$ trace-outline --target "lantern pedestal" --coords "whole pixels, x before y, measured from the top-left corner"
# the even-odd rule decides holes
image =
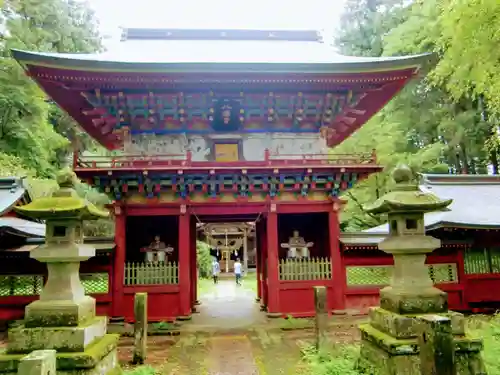
[[[421,375],[418,338],[419,332],[419,323],[418,318],[425,315],[402,315],[377,307],[370,310],[370,322],[359,326],[361,332],[362,342],[357,368],[361,373],[372,374],[386,374],[397,375],[402,374]],[[481,339],[472,339],[465,336],[464,322],[465,318],[461,313],[447,312],[438,315],[451,319],[457,374],[468,374],[472,375],[485,373],[481,352],[483,348]]]

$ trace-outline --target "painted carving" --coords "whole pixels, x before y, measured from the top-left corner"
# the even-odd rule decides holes
[[[241,248],[243,244],[243,238],[230,238],[232,239],[224,238],[220,238],[208,236],[207,240],[209,244],[212,248],[217,248],[218,250],[229,251],[233,251]]]
[[[281,246],[283,248],[288,248],[287,259],[296,259],[309,258],[310,254],[308,249],[315,244],[312,242],[305,242],[304,238],[300,236],[299,231],[295,230],[293,233],[292,237],[290,237],[288,243],[282,243]]]
[[[232,107],[229,105],[224,105],[222,108],[221,115],[223,122],[226,125],[228,125],[231,120],[231,113]]]
[[[212,124],[213,129],[217,132],[231,131],[235,131],[239,129],[240,123],[239,118],[240,106],[238,102],[234,100],[224,99],[219,99],[215,107],[215,116],[214,120]]]
[[[126,151],[127,153],[135,155],[146,155],[151,156],[163,154],[178,155],[184,155],[185,151],[185,142],[183,136],[158,136],[147,134],[132,137],[131,143]]]
[[[207,147],[207,143],[205,139],[201,136],[192,136],[188,138],[187,143],[186,151],[189,150],[192,154],[192,161],[204,161],[208,160],[211,151],[209,147]]]

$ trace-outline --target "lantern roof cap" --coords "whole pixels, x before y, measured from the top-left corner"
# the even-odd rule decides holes
[[[441,200],[438,196],[431,192],[424,192],[419,189],[416,180],[414,183],[414,175],[411,169],[406,165],[398,165],[391,174],[395,184],[394,188],[389,192],[370,205],[365,206],[365,210],[369,213],[374,214],[408,212],[418,212],[422,213],[442,210],[452,203],[452,199]]]
[[[27,205],[15,208],[16,211],[25,216],[31,218],[48,220],[53,219],[59,219],[94,220],[100,218],[108,217],[108,212],[102,210],[78,195],[75,189],[75,184],[77,180],[76,175],[73,171],[67,169],[60,172],[57,176],[57,181],[59,188],[50,196],[37,199]]]

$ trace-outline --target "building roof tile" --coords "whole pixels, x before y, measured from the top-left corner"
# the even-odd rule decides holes
[[[26,194],[26,190],[23,183],[23,178],[15,177],[5,177],[0,179],[0,216],[4,215],[12,209],[21,198]]]
[[[496,175],[444,175],[422,174],[421,179],[420,190],[427,192],[432,192],[442,199],[453,199],[452,203],[446,210],[425,214],[425,226],[428,231],[442,227],[460,227],[484,229],[500,229],[500,218],[497,213],[500,212],[500,176]],[[387,223],[364,231],[366,233],[388,233],[389,229]]]
[[[277,69],[283,70],[297,68],[297,72],[312,70],[327,73],[357,72],[379,70],[383,71],[413,68],[423,66],[432,58],[432,54],[424,54],[412,56],[386,57],[352,57],[339,55],[333,46],[326,44],[319,37],[315,40],[311,36],[315,31],[237,30],[198,30],[158,29],[149,30],[149,34],[143,29],[129,29],[128,33],[133,36],[125,39],[106,52],[91,54],[47,53],[13,50],[14,57],[18,60],[24,62],[49,64],[53,66],[63,65],[70,68],[92,68],[112,71],[129,70],[149,70],[161,71],[165,69],[172,69],[175,65],[182,64],[188,71],[189,65],[195,65],[200,71],[217,69],[221,63],[225,70],[240,71],[252,70],[248,65],[254,65],[253,70]],[[289,67],[277,67],[284,64]],[[217,38],[214,33],[220,33]]]

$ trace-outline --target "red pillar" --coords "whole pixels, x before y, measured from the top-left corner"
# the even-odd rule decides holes
[[[261,295],[262,293],[261,301],[261,305],[267,309],[268,299],[268,290],[267,279],[268,275],[267,270],[267,243],[266,226],[267,226],[266,222],[262,222],[260,226],[259,236],[260,235],[259,241],[261,248],[261,256],[260,260],[261,274]]]
[[[466,249],[462,248],[457,251],[457,271],[458,281],[462,291],[461,306],[465,311],[468,307],[469,309],[468,303],[466,291],[467,291],[466,284],[466,276],[464,264],[464,258]]]
[[[258,223],[255,232],[256,240],[255,244],[256,252],[256,267],[257,289],[257,296],[256,300],[261,302],[262,298],[262,284],[261,286],[262,278],[262,268],[260,262],[261,262],[262,252],[259,226]]]
[[[340,247],[340,229],[337,211],[331,210],[328,215],[329,237],[330,254],[332,267],[332,298],[333,304],[332,308],[336,310],[344,310],[345,308],[346,274]]]
[[[196,226],[196,222],[193,220],[191,220],[191,233],[190,231],[191,237],[190,245],[191,257],[191,282],[192,280],[191,287],[191,305],[193,308],[196,303],[197,299],[197,282],[198,278],[197,269],[197,254],[196,243],[197,237]]]
[[[179,267],[180,305],[180,317],[188,318],[191,314],[191,256],[190,215],[187,213],[181,213],[179,217]]]
[[[279,265],[278,252],[278,219],[276,211],[268,213],[266,233],[267,235],[267,277],[268,293],[267,310],[268,314],[275,314],[279,313],[280,306],[279,301],[279,278],[278,269]]]
[[[111,283],[112,287],[112,298],[111,315],[115,318],[123,317],[123,298],[124,274],[126,251],[126,216],[123,207],[119,206],[114,206],[115,214],[115,245],[116,245],[114,253],[112,270],[113,270]]]

